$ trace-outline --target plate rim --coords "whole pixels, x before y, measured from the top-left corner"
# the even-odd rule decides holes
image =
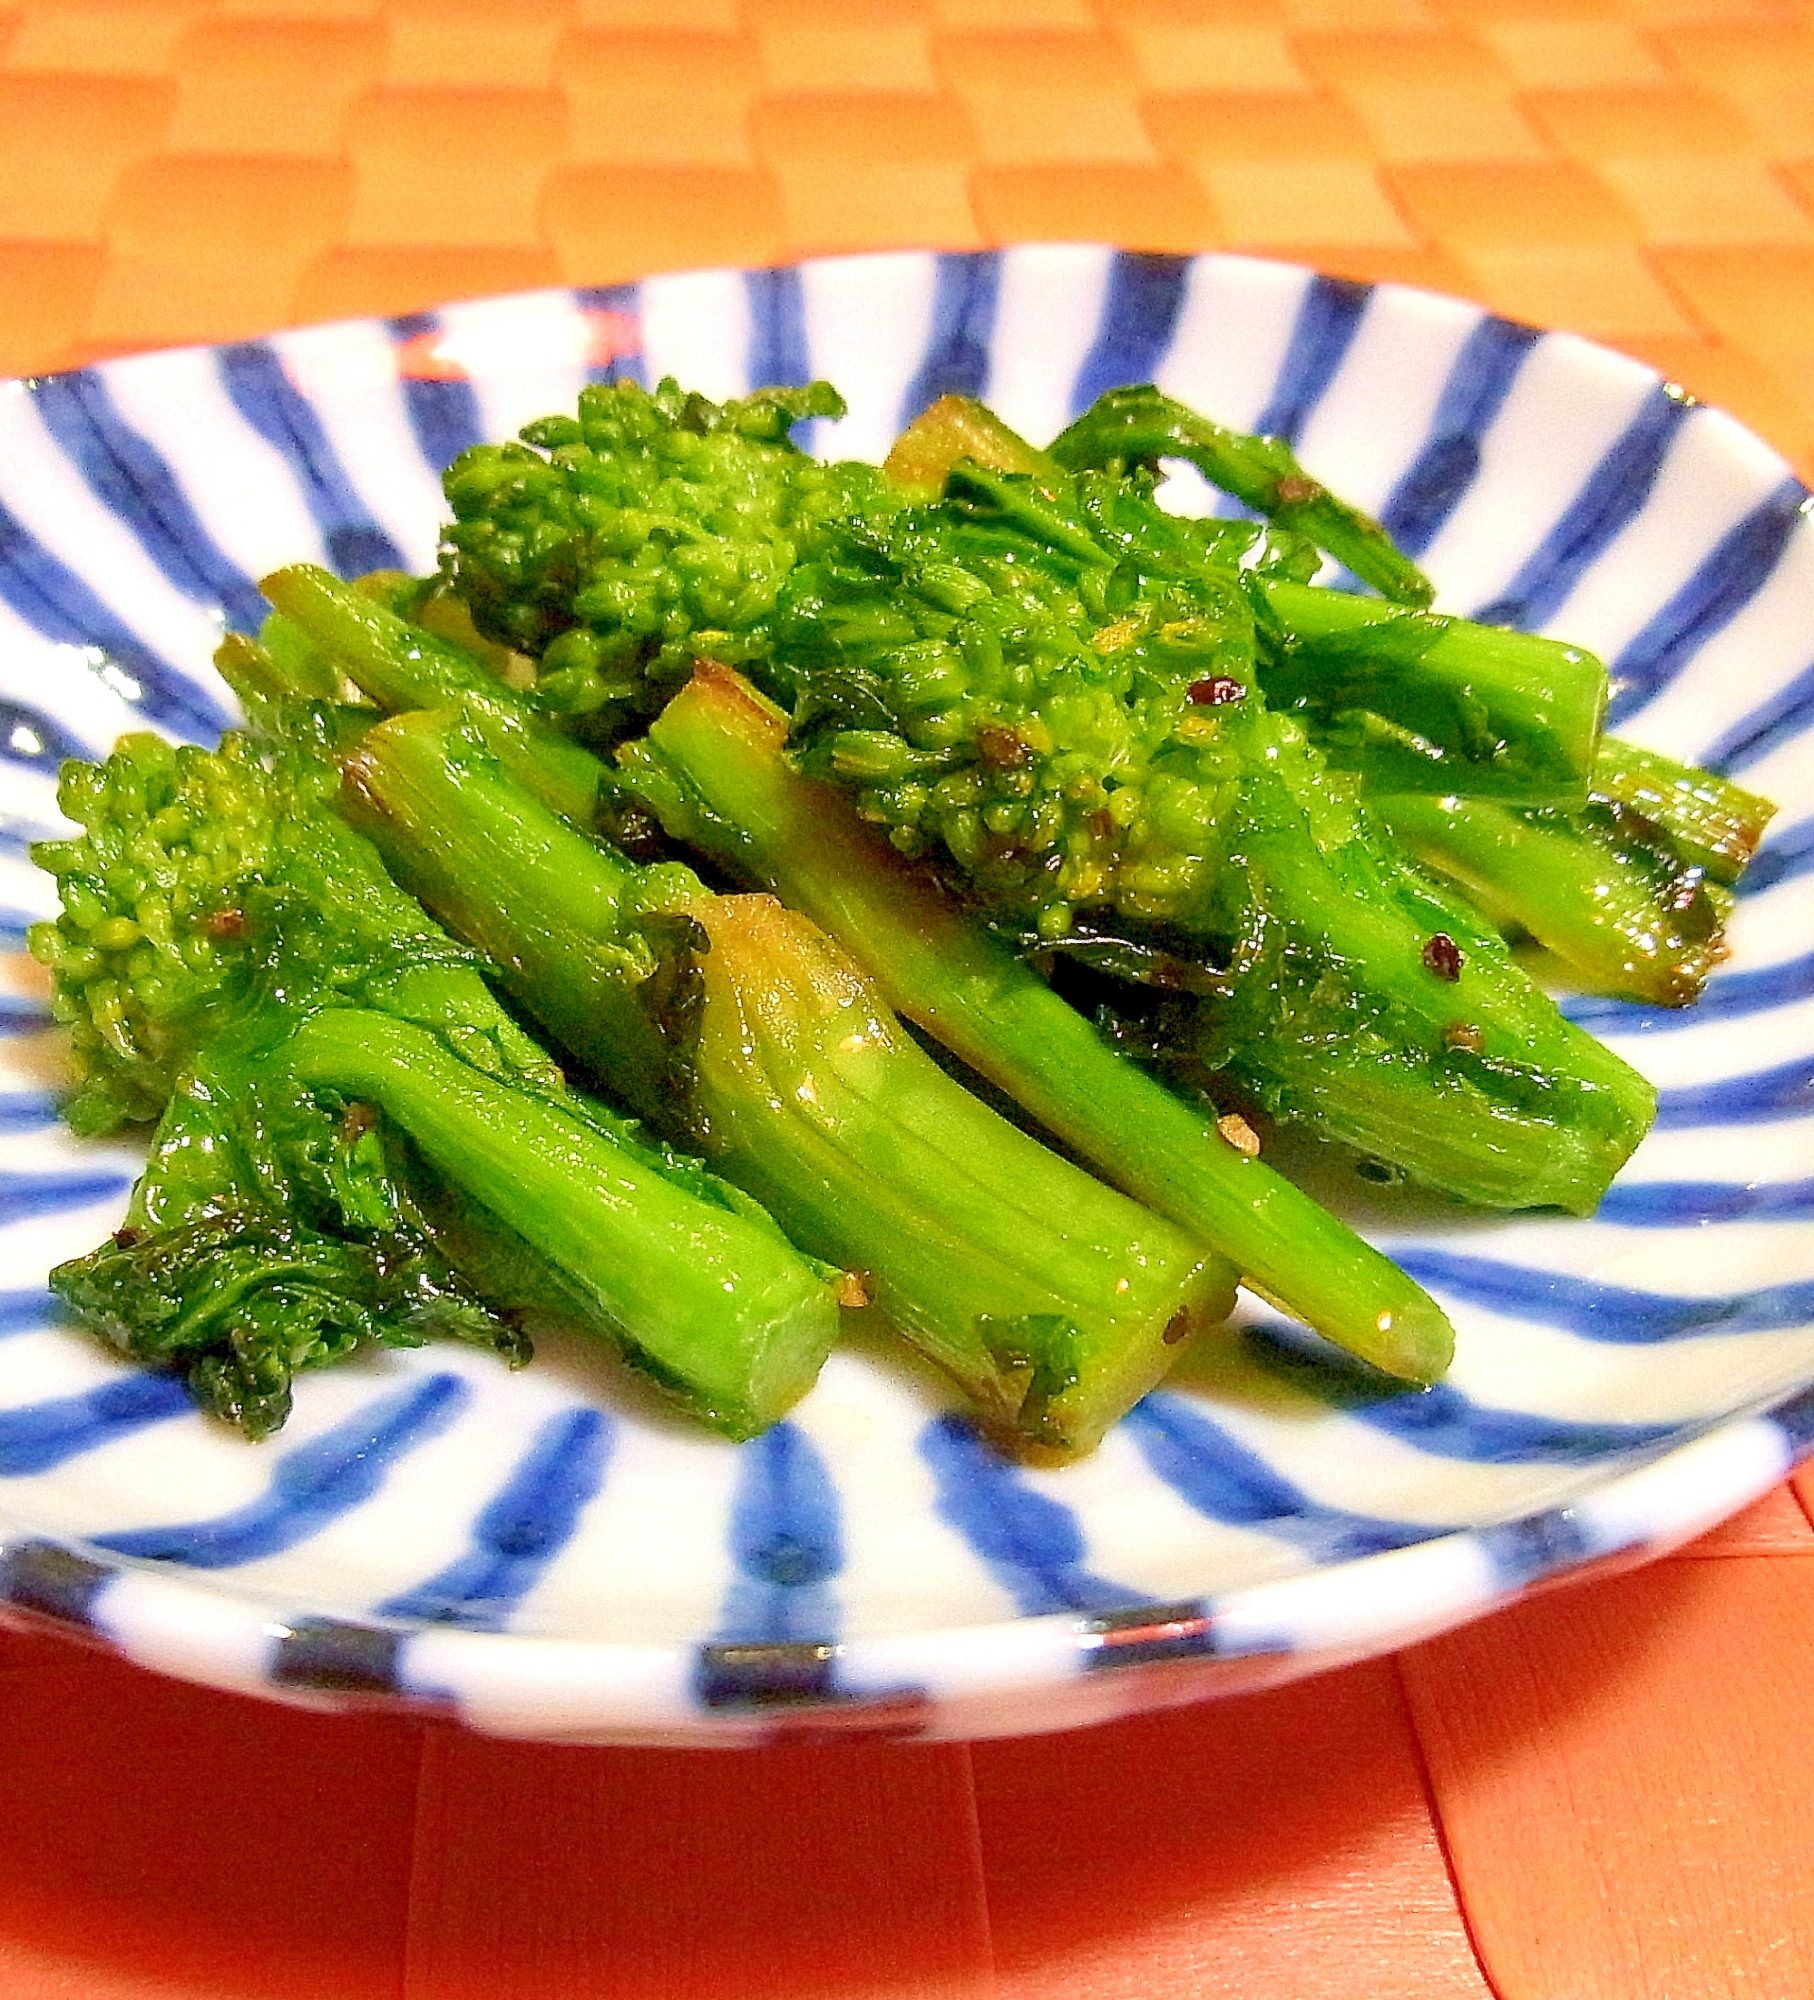
[[[73,1535],[36,1531],[0,1499],[0,1619],[67,1633],[154,1670],[211,1687],[293,1702],[449,1714],[482,1732],[560,1742],[697,1746],[880,1733],[928,1740],[1039,1733],[1327,1670],[1351,1660],[1381,1655],[1504,1608],[1532,1592],[1629,1568],[1662,1555],[1749,1505],[1814,1453],[1814,1366],[1802,1386],[1714,1418],[1696,1421],[1567,1502],[1436,1534],[1405,1546],[1170,1603],[1135,1601],[1105,1612],[1057,1611],[832,1642],[641,1643],[584,1636],[482,1631],[385,1616],[281,1619],[274,1605],[175,1564],[117,1555]],[[993,256],[1024,248],[1174,256],[1179,263],[1255,266],[1312,278],[1332,275],[1293,260],[1226,251],[1155,253],[1107,243],[1063,239],[952,251],[911,245],[746,266],[673,267],[602,286],[556,286],[449,301],[403,313],[307,322],[215,342],[184,342],[9,379],[10,388],[301,333],[384,328],[474,305],[506,315],[557,298],[581,303],[655,279],[861,265],[916,258]],[[1483,1536],[1526,1534],[1538,1552],[1524,1572],[1483,1588],[1454,1588],[1427,1613],[1385,1620],[1347,1643],[1280,1648],[1228,1639],[1228,1627],[1261,1632],[1281,1593],[1313,1595],[1337,1578],[1377,1580],[1381,1565],[1466,1571],[1458,1556],[1483,1556]],[[1636,1488],[1665,1497],[1642,1510],[1643,1530],[1580,1555],[1561,1542],[1543,1554],[1545,1524]],[[1396,280],[1346,280],[1366,288],[1461,307],[1489,322],[1563,337],[1622,362],[1657,386],[1686,394],[1650,364],[1590,336],[1516,320],[1468,299]],[[886,1673],[891,1657],[932,1644],[968,1667],[969,1685],[928,1693]],[[489,1696],[398,1674],[406,1649],[432,1639],[434,1655],[476,1671]],[[515,1704],[496,1695],[495,1661],[534,1650],[541,1668]],[[1809,488],[1775,446],[1720,406],[1689,398],[1769,456],[1808,499]],[[735,1655],[718,1696],[698,1692],[713,1655]],[[110,1586],[131,1579],[131,1618],[108,1618]],[[209,1608],[205,1632],[176,1636],[201,1599]],[[870,1675],[869,1688],[839,1688],[839,1668]],[[979,1670],[1004,1655],[1024,1660],[1017,1674]],[[567,1725],[549,1727],[549,1708],[572,1712]]]

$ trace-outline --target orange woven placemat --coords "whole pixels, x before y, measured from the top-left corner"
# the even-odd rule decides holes
[[[1806,7],[1755,0],[707,0],[29,0],[0,21],[0,368],[31,371],[139,346],[244,335],[296,320],[404,310],[472,293],[861,248],[1089,237],[1160,249],[1237,248],[1463,292],[1518,317],[1570,327],[1635,352],[1755,425],[1806,471],[1814,465],[1814,39]]]

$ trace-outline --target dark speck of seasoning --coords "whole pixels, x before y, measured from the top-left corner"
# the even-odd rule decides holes
[[[1275,490],[1275,505],[1299,505],[1307,503],[1319,497],[1324,489],[1316,482],[1304,475],[1290,475],[1278,479]]]
[[[1172,1317],[1164,1330],[1162,1338],[1165,1345],[1176,1345],[1182,1342],[1191,1331],[1191,1317],[1187,1311],[1181,1310]]]
[[[1439,978],[1449,982],[1459,981],[1464,961],[1460,948],[1447,933],[1438,932],[1427,941],[1422,950],[1422,961],[1426,969]]]
[[[354,1100],[345,1106],[340,1125],[340,1139],[343,1144],[352,1145],[378,1123],[378,1113],[372,1106]]]
[[[1449,1024],[1444,1028],[1442,1037],[1445,1047],[1470,1053],[1480,1053],[1484,1046],[1484,1037],[1480,1028],[1472,1023],[1457,1021]]]
[[[1216,675],[1195,681],[1186,689],[1187,701],[1194,706],[1214,706],[1242,700],[1246,693],[1246,686],[1239,680],[1227,675]]]
[[[204,929],[209,937],[222,941],[233,941],[242,937],[247,929],[247,919],[244,911],[237,908],[229,908],[215,912],[205,920]]]
[[[1030,762],[1032,753],[1028,744],[1014,728],[1005,725],[985,724],[978,729],[976,737],[978,753],[985,763],[1001,769],[1017,769]]]
[[[141,1233],[136,1227],[125,1225],[113,1232],[112,1240],[116,1247],[123,1249],[129,1249],[139,1241]]]

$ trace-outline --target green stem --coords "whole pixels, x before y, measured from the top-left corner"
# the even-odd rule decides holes
[[[1627,808],[1658,828],[1684,865],[1702,868],[1714,883],[1731,887],[1748,863],[1776,809],[1773,804],[1717,775],[1610,736],[1601,740],[1589,787],[1594,800]]]
[[[342,809],[375,842],[395,877],[454,933],[490,956],[511,991],[643,1116],[666,1114],[672,1054],[637,991],[656,969],[654,955],[624,914],[637,876],[632,866],[577,833],[516,782],[459,712],[424,710],[400,716],[371,730],[346,763]]]
[[[1373,599],[1259,575],[1248,584],[1284,641],[1264,654],[1260,679],[1270,707],[1300,712],[1330,761],[1360,770],[1369,791],[1458,793],[1537,805],[1572,806],[1585,802],[1607,696],[1607,673],[1594,655],[1551,639],[1414,611]]]
[[[833,787],[794,775],[782,757],[785,720],[730,670],[704,664],[655,725],[630,778],[674,832],[803,911],[860,957],[893,1006],[947,1046],[1124,1190],[1216,1244],[1256,1287],[1330,1339],[1388,1373],[1428,1382],[1446,1369],[1454,1338],[1442,1310],[1420,1288],[1343,1224],[1258,1159],[1237,1150],[1202,1115],[1104,1044],[1093,1028],[1011,952],[948,901],[855,814]]]
[[[1067,476],[1054,458],[1029,444],[984,405],[971,397],[949,394],[938,398],[898,436],[882,467],[889,480],[917,501],[937,500],[953,467],[964,460],[993,471],[1063,479]]]
[[[1593,815],[1522,812],[1483,800],[1387,797],[1369,803],[1413,856],[1456,881],[1476,904],[1502,926],[1516,925],[1561,959],[1594,990],[1616,993],[1658,1006],[1692,1003],[1723,954],[1724,892],[1643,848],[1619,842],[1617,822],[1597,823]]]
[[[410,623],[366,593],[313,565],[301,564],[271,574],[260,585],[271,602],[386,712],[395,713],[463,701],[470,724],[480,731],[492,753],[514,771],[535,771],[538,794],[578,826],[591,826],[600,767],[590,751],[539,720],[519,695],[499,681],[484,661],[453,642]]]
[[[447,716],[428,712],[381,724],[367,736],[352,767],[354,809],[395,868],[451,929],[491,953],[524,1003],[617,1090],[673,1127],[677,1080],[689,1094],[679,1109],[726,1177],[772,1207],[780,1224],[810,1252],[862,1273],[880,1309],[1024,1443],[1062,1453],[1082,1450],[1165,1370],[1176,1338],[1228,1308],[1235,1274],[1164,1218],[1149,1214],[1043,1148],[969,1096],[899,1032],[879,994],[811,927],[765,898],[709,898],[696,888],[664,916],[700,941],[664,966],[635,929],[653,882],[675,883],[683,871],[634,871],[569,828],[467,741]],[[666,1043],[643,996],[665,981],[677,1023],[697,1022],[690,1051]]]
[[[1196,466],[1211,483],[1286,528],[1299,532],[1395,602],[1419,606],[1429,604],[1434,593],[1427,579],[1369,516],[1339,499],[1306,473],[1284,440],[1232,432],[1146,385],[1109,390],[1048,447],[1053,458],[1069,470],[1181,459]]]
[[[749,1436],[775,1422],[811,1386],[839,1330],[832,1289],[779,1233],[759,1218],[699,1200],[580,1120],[475,1071],[424,1030],[365,1010],[326,1009],[304,1022],[290,1044],[289,1059],[302,1082],[375,1103],[405,1131],[435,1169],[545,1256],[623,1332],[633,1358],[712,1423],[733,1436]]]

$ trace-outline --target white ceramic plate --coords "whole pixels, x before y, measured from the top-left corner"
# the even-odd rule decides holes
[[[871,1353],[841,1353],[789,1423],[741,1448],[648,1416],[591,1353],[550,1350],[521,1375],[451,1346],[379,1357],[303,1380],[289,1429],[255,1449],[202,1422],[170,1381],[130,1371],[49,1319],[45,1271],[114,1226],[135,1164],[129,1148],[75,1143],[53,1122],[54,1052],[32,968],[6,958],[0,1030],[0,1603],[76,1626],[157,1669],[254,1692],[443,1702],[480,1729],[569,1739],[719,1741],[831,1726],[964,1734],[1052,1728],[1319,1667],[1423,1636],[1581,1565],[1649,1554],[1708,1525],[1778,1479],[1814,1435],[1814,764],[1814,540],[1803,490],[1758,440],[1617,355],[1431,296],[1229,257],[1179,259],[1050,246],[979,255],[897,255],[661,278],[600,294],[551,293],[130,360],[0,390],[0,916],[9,950],[53,901],[24,844],[55,826],[54,765],[136,725],[209,740],[226,712],[208,660],[222,627],[257,618],[252,578],[286,561],[433,564],[442,463],[475,438],[502,438],[606,371],[676,377],[714,396],[827,374],[852,405],[817,448],[871,456],[936,392],[972,390],[1041,440],[1110,383],[1150,379],[1231,424],[1289,435],[1314,473],[1386,519],[1458,608],[1564,633],[1609,658],[1625,733],[1737,773],[1783,808],[1736,916],[1734,958],[1690,1016],[1606,1004],[1579,1011],[1662,1086],[1662,1116],[1596,1219],[1462,1218],[1438,1205],[1350,1207],[1450,1307],[1461,1337],[1452,1378],[1430,1396],[1331,1402],[1279,1362],[1260,1312],[1220,1369],[1152,1396],[1084,1465],[1028,1472],[990,1457],[920,1376]]]

